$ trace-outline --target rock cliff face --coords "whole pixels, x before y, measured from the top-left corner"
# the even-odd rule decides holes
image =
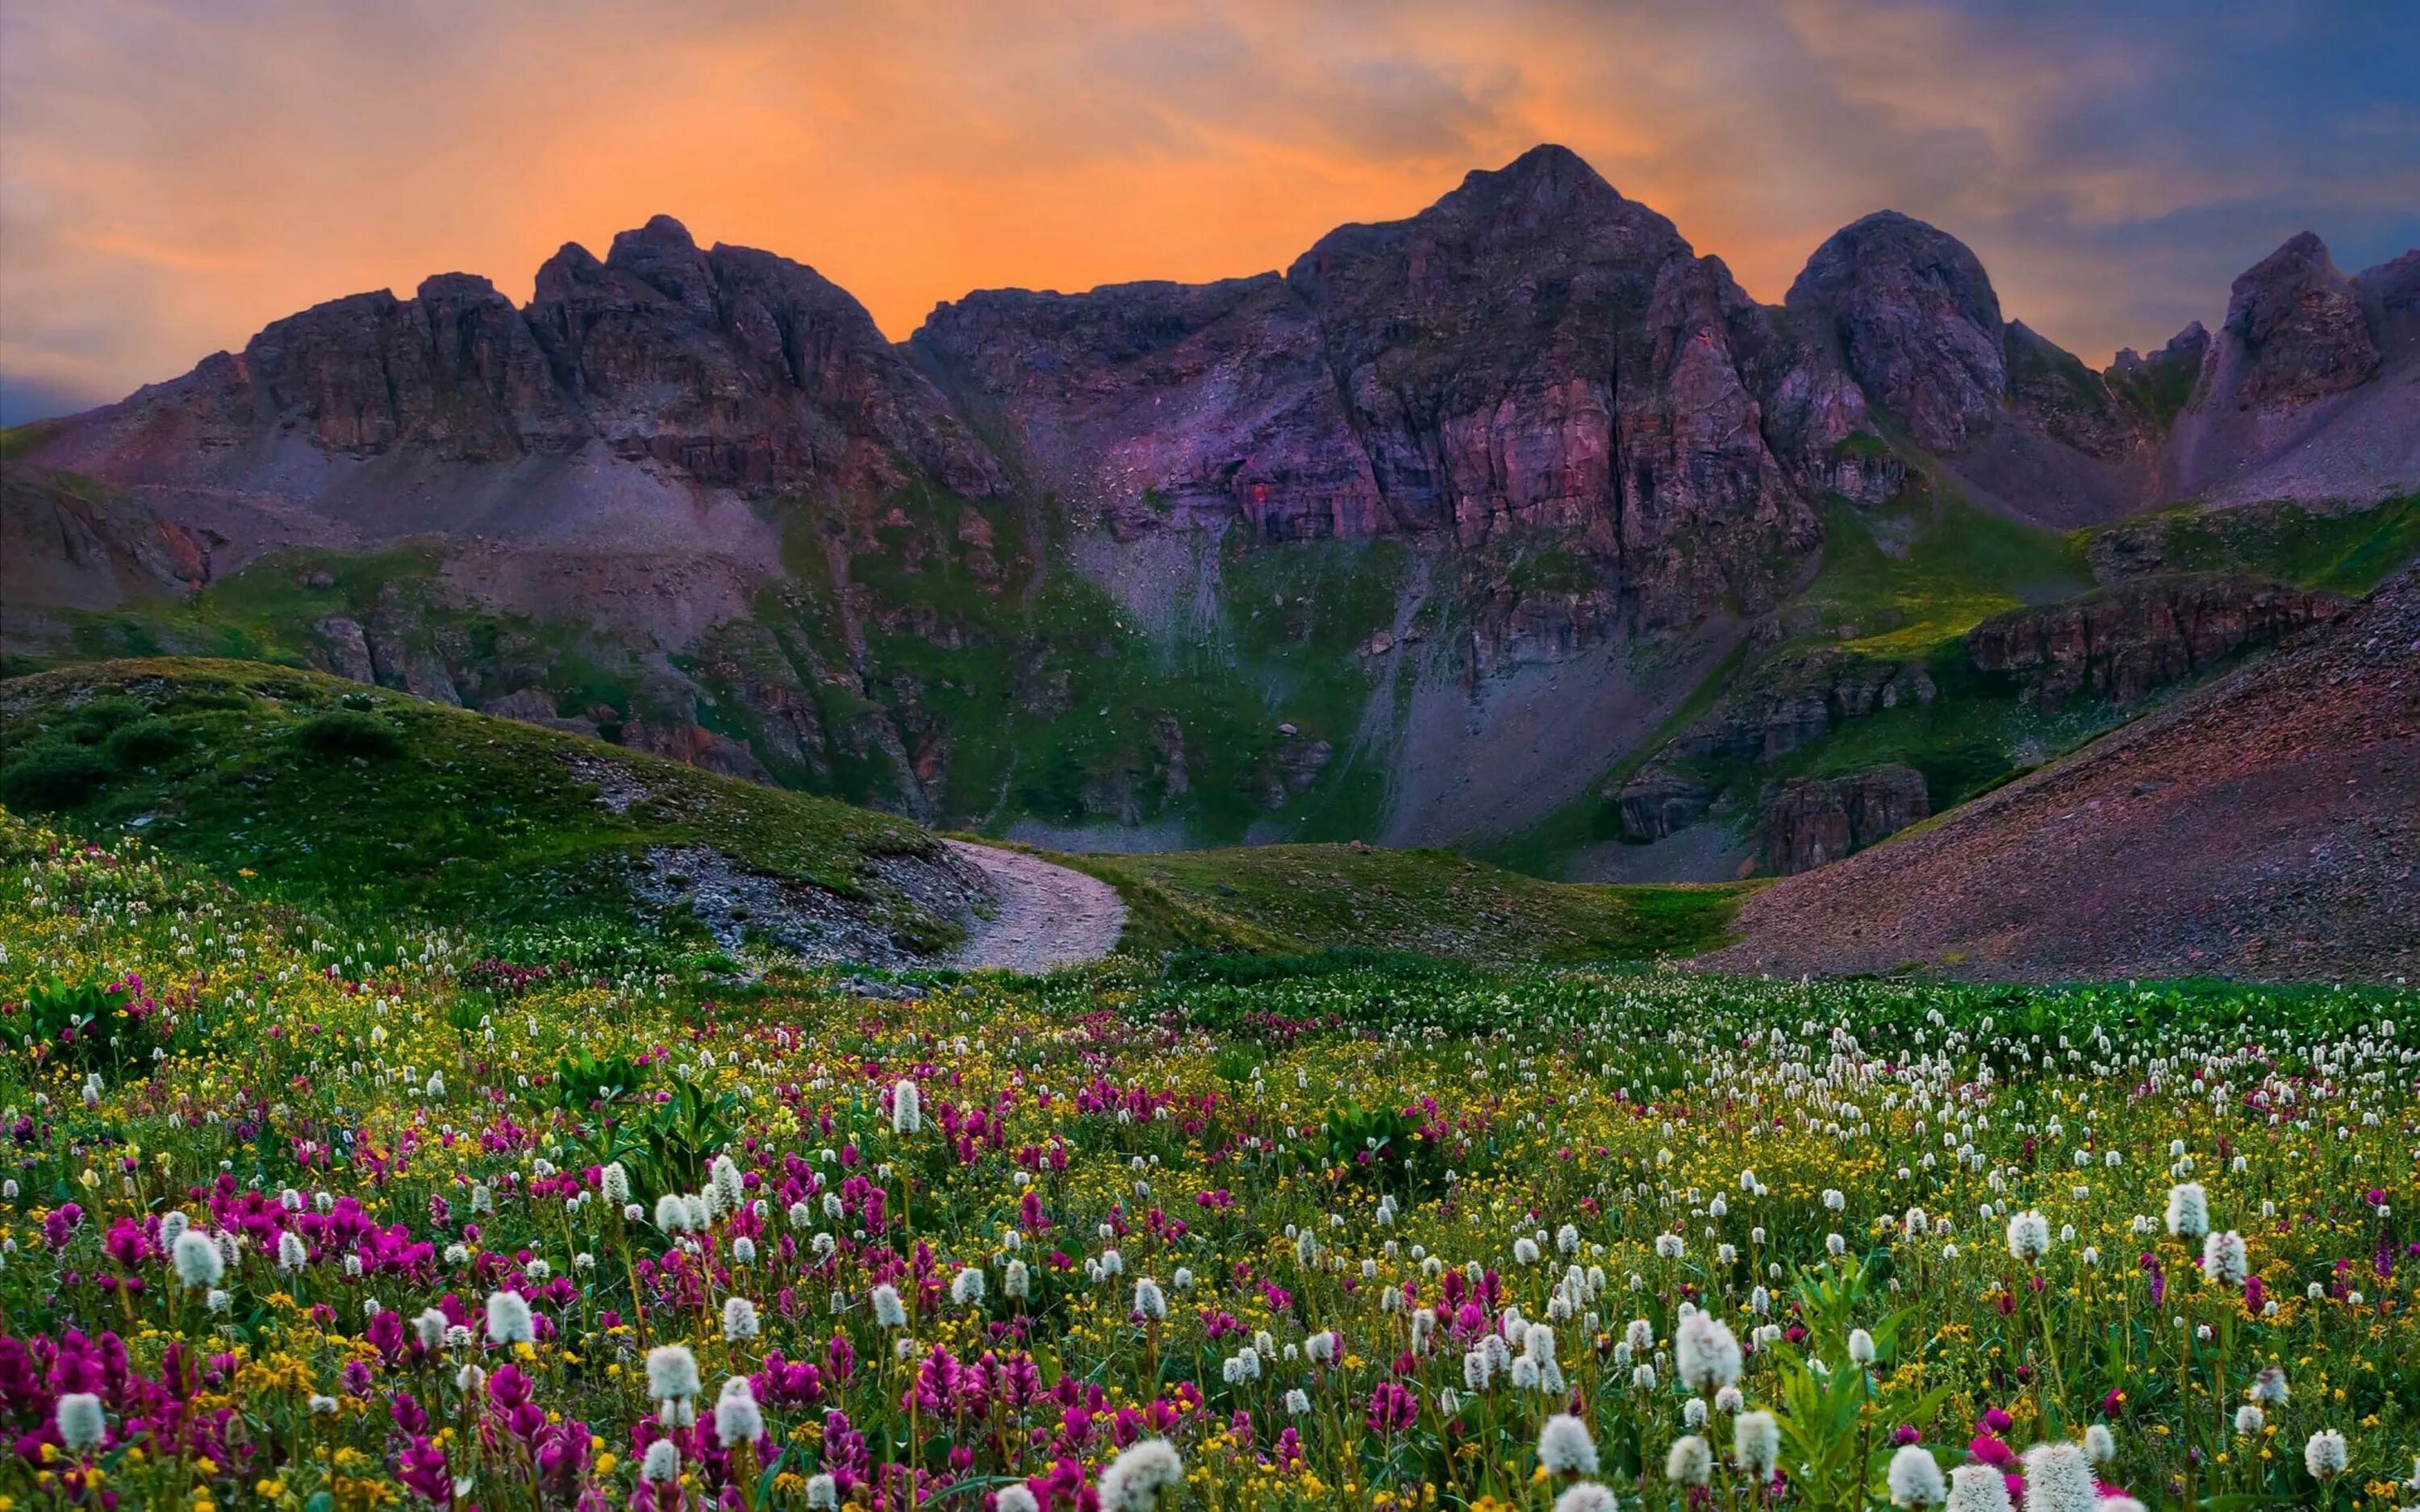
[[[1761,824],[1763,867],[1773,874],[1788,874],[1810,870],[1872,845],[1930,814],[1925,779],[1918,771],[1901,764],[1888,764],[1829,779],[1804,779],[1782,783],[1766,795]]]
[[[1847,386],[1785,358],[1752,375],[1734,333],[1769,345],[1762,316],[1716,261],[1696,257],[1667,219],[1621,196],[1569,151],[1547,147],[1465,185],[1411,220],[1331,232],[1285,273],[1202,286],[1129,284],[1076,295],[986,292],[938,309],[909,346],[964,406],[1003,433],[1039,485],[1102,515],[1120,536],[1241,523],[1262,541],[1394,535],[1472,551],[1562,548],[1591,565],[1599,602],[1577,618],[1663,629],[1690,625],[1721,599],[1767,606],[1820,536],[1801,474],[1829,467],[1828,450],[1860,424],[1862,408]],[[1783,411],[1769,431],[1761,377]]]
[[[1844,365],[1875,401],[1901,423],[1918,444],[1937,452],[1957,452],[1998,424],[2009,388],[2004,322],[1996,295],[1980,262],[1963,243],[1924,223],[1893,211],[1882,211],[1847,225],[1819,247],[1787,295],[1787,308],[1837,343]]]
[[[1660,763],[1644,768],[1620,786],[1612,795],[1618,807],[1623,839],[1634,843],[1649,843],[1668,838],[1707,818],[1716,795],[1703,784]]]
[[[533,304],[518,310],[484,278],[450,273],[427,279],[409,301],[383,291],[333,301],[267,326],[239,355],[216,354],[185,377],[86,417],[42,449],[42,459],[127,483],[236,486],[309,507],[371,458],[495,466],[597,448],[615,460],[661,464],[691,485],[752,489],[876,490],[903,481],[902,461],[963,492],[982,497],[1004,487],[1004,471],[851,298],[803,266],[745,248],[699,249],[679,223],[663,216],[618,237],[604,262],[570,244],[539,270]],[[459,471],[445,475],[456,490],[475,491],[485,477]],[[376,516],[354,522],[380,533]]]
[[[1837,233],[1816,251],[1786,299],[1792,320],[1853,376],[1881,413],[1920,447],[1943,459],[1953,477],[2006,512],[2041,523],[2070,526],[2103,520],[2146,501],[2156,428],[2131,396],[2024,324],[2004,319],[1998,298],[1979,260],[1962,241],[1920,221],[1886,210],[1865,218]]]
[[[1679,756],[1725,758],[1755,764],[1770,763],[1816,740],[1841,724],[1887,709],[1931,704],[1939,690],[1924,661],[1895,662],[1821,647],[1772,661],[1675,738],[1670,748]]]
[[[2156,688],[2195,675],[2249,647],[2265,644],[2341,613],[2346,606],[2338,597],[2227,575],[2194,575],[2136,579],[2100,595],[1997,616],[1970,630],[1965,642],[1978,669],[2021,676],[2026,698],[2047,710],[2081,694],[2131,703]]]

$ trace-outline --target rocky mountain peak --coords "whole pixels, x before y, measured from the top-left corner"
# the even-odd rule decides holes
[[[1956,452],[1993,426],[2009,386],[2005,327],[1995,291],[1975,253],[1948,233],[1895,210],[1866,216],[1836,233],[1819,247],[1787,295],[1786,305],[1834,344],[1850,373],[1927,448]]]
[[[1567,147],[1548,143],[1532,148],[1498,170],[1471,170],[1458,188],[1433,207],[1433,212],[1476,212],[1519,217],[1534,224],[1582,207],[1621,202],[1621,195],[1591,166]]]
[[[703,319],[712,320],[715,313],[715,276],[706,257],[680,221],[659,213],[641,228],[615,235],[605,266],[632,275]]]
[[[2381,355],[2364,316],[2360,296],[2351,281],[2337,270],[2322,239],[2306,230],[2292,238],[2234,282],[2226,324],[2226,332],[2241,344],[2246,366],[2235,398],[2242,408],[2291,407],[2355,387],[2377,374]]]

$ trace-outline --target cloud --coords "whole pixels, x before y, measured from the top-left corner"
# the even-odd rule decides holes
[[[970,287],[1227,276],[1281,267],[1336,223],[1400,217],[1543,139],[1565,142],[1773,300],[1831,229],[1883,205],[1935,221],[1977,246],[2011,312],[2094,360],[2221,312],[2230,276],[2306,224],[2354,268],[2420,242],[2420,136],[2408,92],[2420,50],[2385,7],[2348,0],[2282,8],[2162,0],[2118,8],[2069,0],[1064,0],[1048,8],[938,0],[696,0],[675,10],[636,0],[438,0],[337,8],[293,0],[21,0],[0,11],[0,373],[59,393],[106,395],[169,375],[307,303],[452,270],[484,272],[516,296],[562,240],[602,246],[614,230],[667,210],[705,238],[765,246],[809,262],[860,296],[895,336]]]

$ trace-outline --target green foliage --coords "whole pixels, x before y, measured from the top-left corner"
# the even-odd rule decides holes
[[[2079,540],[1993,516],[1947,493],[1908,499],[1885,510],[1866,511],[1840,502],[1831,510],[1822,568],[1798,601],[1801,616],[1845,638],[1844,644],[1877,656],[1920,656],[1998,611],[2083,594],[2092,586]]]
[[[1355,1103],[1329,1113],[1322,1124],[1322,1145],[1330,1169],[1354,1183],[1408,1197],[1435,1196],[1445,1192],[1447,1165],[1439,1148],[1420,1133],[1420,1125],[1404,1111],[1391,1108],[1370,1109]]]
[[[13,807],[36,810],[74,809],[88,801],[109,779],[109,764],[86,747],[53,740],[39,740],[22,746],[5,767],[0,767],[0,800]]]
[[[406,745],[402,733],[391,721],[347,707],[314,716],[296,726],[295,738],[303,748],[330,757],[386,758],[401,754]]]
[[[679,1079],[673,1082],[669,1097],[653,1104],[634,1125],[638,1141],[632,1163],[645,1189],[653,1192],[693,1191],[703,1185],[713,1155],[733,1139],[739,1103],[730,1091],[716,1091],[696,1080]]]
[[[2098,541],[2135,543],[2148,548],[2166,570],[2253,572],[2309,589],[2358,596],[2420,555],[2420,496],[2407,493],[2365,508],[2319,512],[2292,503],[2258,504],[2214,510],[2181,509],[2079,534],[2088,549]]]
[[[122,770],[150,766],[183,750],[192,736],[190,728],[171,719],[145,716],[113,729],[102,743],[110,763]]]
[[[8,1020],[7,1033],[16,1046],[37,1056],[87,1069],[106,1064],[121,1065],[140,1059],[139,1051],[148,1043],[145,1022],[128,1011],[132,994],[121,986],[92,980],[70,984],[55,975],[31,987],[16,1013]]]
[[[542,1104],[580,1115],[636,1096],[647,1083],[650,1072],[625,1054],[613,1054],[600,1059],[586,1046],[558,1058],[552,1078],[543,1087],[539,1100]]]

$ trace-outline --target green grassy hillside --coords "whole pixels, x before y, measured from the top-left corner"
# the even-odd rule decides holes
[[[1527,961],[1555,963],[1636,961],[1694,954],[1718,945],[1742,888],[1731,887],[1621,887],[1550,883],[1441,850],[1388,850],[1326,845],[1281,845],[1190,853],[1061,857],[1117,887],[1129,907],[1127,949],[1143,951],[1180,949],[1292,954],[1340,949],[1384,950],[1479,962]]]
[[[876,863],[933,857],[939,842],[913,823],[822,799],[743,782],[566,733],[495,718],[307,671],[240,662],[159,658],[76,667],[0,683],[0,802],[20,812],[56,816],[89,833],[132,830],[164,851],[203,863],[249,892],[310,904],[552,928],[623,923],[645,910],[630,888],[628,859],[654,847],[708,847],[749,873],[820,890],[909,950],[936,949],[958,938],[958,927],[875,878]]]

